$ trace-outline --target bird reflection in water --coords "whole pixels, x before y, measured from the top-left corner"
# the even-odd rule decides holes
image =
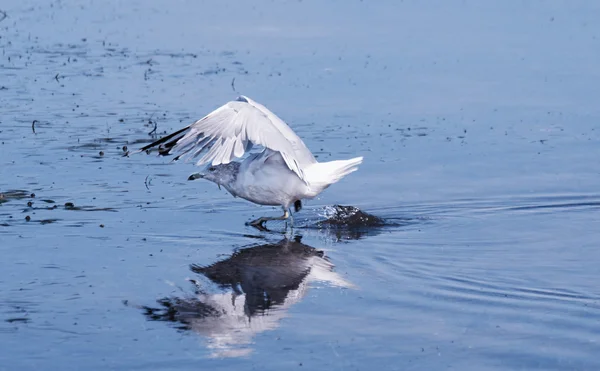
[[[353,286],[333,271],[333,264],[325,257],[323,252],[300,242],[300,236],[291,240],[286,238],[277,243],[258,245],[241,249],[228,258],[205,267],[196,265],[191,266],[192,271],[207,278],[223,290],[216,293],[208,293],[195,280],[196,293],[187,297],[173,297],[161,299],[157,308],[143,307],[145,314],[150,320],[177,322],[179,329],[193,331],[206,337],[213,357],[230,357],[243,356],[252,352],[251,345],[253,337],[259,333],[277,328],[281,319],[285,317],[288,309],[304,297],[311,282],[318,281],[334,286],[349,288]]]

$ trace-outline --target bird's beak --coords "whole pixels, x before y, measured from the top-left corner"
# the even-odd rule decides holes
[[[195,174],[191,174],[188,179],[189,181],[201,178],[204,178],[204,174],[198,173],[193,173]]]

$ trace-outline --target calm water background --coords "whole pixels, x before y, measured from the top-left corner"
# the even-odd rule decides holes
[[[290,367],[335,370],[388,370],[599,369],[600,335],[600,188],[600,5],[594,1],[296,1],[292,2],[182,1],[2,1],[0,8],[8,16],[0,22],[0,193],[0,364],[2,370],[31,369],[245,369],[278,370]],[[352,233],[300,228],[301,241],[285,241],[280,233],[261,233],[243,224],[253,217],[280,212],[235,199],[206,181],[187,182],[195,167],[145,155],[122,157],[124,145],[132,149],[157,137],[147,134],[156,126],[158,135],[182,127],[238,95],[233,90],[262,102],[290,124],[322,161],[365,155],[364,166],[308,204],[295,218],[304,224],[321,219],[326,205],[352,205],[394,222],[391,226]]]

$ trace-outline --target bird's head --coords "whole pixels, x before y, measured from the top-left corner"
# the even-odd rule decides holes
[[[220,186],[222,185],[227,187],[236,180],[240,165],[238,162],[231,162],[227,164],[214,165],[207,167],[203,173],[196,173],[189,176],[188,180],[194,180],[200,178],[208,180],[215,183]]]

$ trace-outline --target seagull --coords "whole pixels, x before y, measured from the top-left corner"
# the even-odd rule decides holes
[[[279,217],[262,217],[250,222],[252,226],[264,229],[266,221],[290,219],[290,224],[293,228],[293,218],[290,208],[293,204],[296,213],[301,210],[303,199],[312,199],[348,174],[357,170],[364,157],[324,162],[318,162],[304,143],[287,124],[264,106],[241,94],[236,100],[228,102],[194,123],[145,146],[137,151],[150,153],[156,146],[160,155],[175,154],[173,161],[183,159],[188,162],[203,154],[196,162],[197,166],[209,164],[203,173],[194,173],[187,179],[192,180],[200,178],[216,183],[219,188],[222,186],[235,197],[239,197],[260,205],[281,206],[284,214]],[[249,153],[253,146],[263,146],[262,152]]]

